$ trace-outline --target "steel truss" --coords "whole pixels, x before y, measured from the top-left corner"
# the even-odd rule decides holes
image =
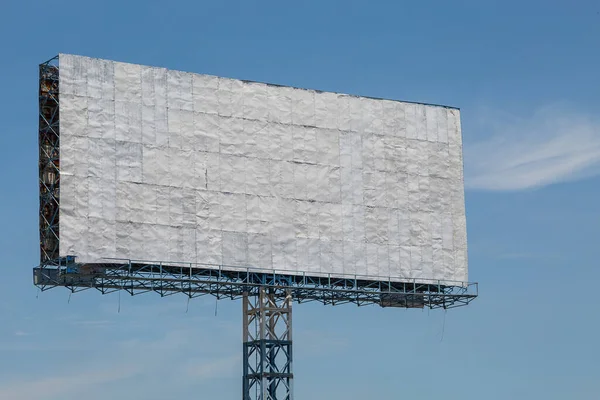
[[[402,282],[390,281],[372,281],[356,276],[311,276],[226,266],[192,264],[154,263],[129,260],[103,264],[77,264],[74,258],[68,257],[34,268],[34,282],[42,291],[61,286],[65,287],[74,292],[95,288],[104,294],[120,290],[126,291],[133,295],[149,292],[155,292],[163,296],[181,293],[191,298],[209,294],[221,299],[243,299],[243,400],[293,400],[292,343],[292,302],[317,301],[326,304],[354,303],[360,305],[376,304],[385,307],[418,308],[452,308],[467,305],[478,295],[478,283],[451,283],[439,281],[406,280]]]
[[[59,87],[58,56],[39,66],[39,131],[38,135],[39,151],[39,220],[40,242],[40,255],[42,263],[47,263],[59,257],[59,239],[58,235],[59,225],[59,186],[60,182],[59,169]]]
[[[257,296],[243,295],[243,366],[244,364],[242,400],[293,400],[292,382],[293,377],[292,368],[292,296],[288,288],[285,298],[276,297],[273,290],[261,287]]]
[[[71,258],[58,260],[55,265],[44,264],[34,269],[34,284],[42,290],[63,286],[74,292],[94,288],[105,294],[123,289],[133,295],[149,292],[155,292],[163,296],[181,293],[192,298],[210,294],[220,299],[239,299],[246,293],[251,296],[259,296],[261,288],[267,288],[274,297],[285,298],[290,294],[293,301],[300,303],[315,301],[332,305],[351,303],[359,305],[375,304],[385,307],[420,308],[452,308],[467,305],[478,295],[477,283],[456,283],[451,285],[443,281],[408,279],[402,282],[390,281],[372,281],[356,276],[323,276],[293,275],[283,272],[213,265],[188,264],[144,263],[131,260],[120,263],[96,264],[78,264]]]
[[[468,305],[478,294],[477,283],[433,281],[412,279],[372,281],[360,276],[328,275],[317,276],[305,275],[293,275],[286,272],[203,264],[186,264],[123,260],[115,260],[107,263],[89,264],[77,263],[73,257],[59,258],[59,201],[60,197],[59,128],[59,79],[58,56],[40,65],[39,72],[39,187],[40,193],[39,216],[41,265],[33,270],[35,283],[42,291],[61,286],[75,292],[94,288],[105,294],[123,289],[133,295],[154,291],[162,296],[181,293],[191,298],[209,294],[221,299],[243,299],[244,327],[243,345],[244,349],[243,400],[292,400],[292,302],[316,301],[326,304],[354,303],[360,306],[374,304],[384,307],[419,308],[451,308]]]

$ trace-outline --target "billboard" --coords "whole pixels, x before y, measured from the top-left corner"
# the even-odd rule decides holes
[[[430,280],[467,282],[467,253],[460,114],[457,108],[378,99],[272,85],[63,54],[59,55],[60,162],[59,256],[75,256],[81,263],[101,263],[113,258],[169,263],[184,262],[225,269],[253,268],[305,275],[358,275],[367,280],[387,281]]]

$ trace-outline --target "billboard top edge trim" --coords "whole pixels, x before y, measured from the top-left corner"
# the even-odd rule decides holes
[[[344,96],[359,98],[364,98],[373,100],[397,102],[450,109],[460,111],[460,107],[440,104],[414,101],[403,100],[370,96],[353,94],[309,88],[305,88],[287,85],[259,81],[222,76],[200,73],[180,70],[163,67],[152,66],[143,64],[139,64],[119,61],[79,55],[67,53],[60,53],[52,59],[59,57],[59,61],[61,56],[71,56],[105,61],[116,62],[124,64],[137,65],[145,67],[164,69],[170,71],[207,76],[236,80],[246,83],[255,83],[262,84],[273,87],[289,88],[299,90],[312,91],[316,93],[329,93]]]

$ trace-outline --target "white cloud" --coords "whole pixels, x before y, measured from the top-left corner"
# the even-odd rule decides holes
[[[40,399],[54,399],[59,398],[68,393],[77,393],[92,386],[106,383],[130,377],[137,373],[139,369],[132,366],[122,366],[116,365],[107,369],[82,371],[75,369],[71,374],[60,376],[44,376],[22,381],[12,382],[8,384],[0,385],[0,398],[5,399],[17,400]]]
[[[540,187],[556,183],[576,180],[600,174],[600,121],[562,106],[554,106],[540,109],[527,119],[521,119],[506,115],[487,116],[483,124],[491,130],[487,139],[473,143],[465,143],[465,184],[468,189],[510,191]]]
[[[226,375],[238,374],[241,370],[241,358],[238,354],[233,356],[228,356],[217,358],[196,360],[189,363],[186,371],[189,376],[197,380],[203,380],[210,379]]]
[[[209,333],[198,329],[180,329],[167,331],[155,338],[145,338],[106,340],[98,342],[102,349],[97,352],[85,351],[65,353],[50,372],[42,374],[21,374],[0,379],[0,399],[9,399],[13,400],[32,399],[48,400],[86,398],[107,398],[101,395],[110,390],[132,391],[142,398],[151,398],[150,395],[162,398],[156,391],[167,390],[169,385],[179,388],[217,377],[239,375],[240,363],[240,355],[221,354],[194,346],[199,342],[208,342]],[[168,381],[168,386],[156,379],[156,375]],[[140,387],[139,382],[146,382]],[[92,397],[88,393],[95,393]]]
[[[185,302],[171,301],[180,313],[163,313],[168,304],[151,307],[126,307],[119,315],[111,309],[103,311],[84,309],[96,319],[77,317],[77,313],[65,322],[54,315],[44,317],[44,330],[50,341],[35,340],[35,336],[16,337],[19,333],[36,332],[31,328],[14,327],[6,338],[0,336],[0,356],[14,361],[4,366],[0,365],[0,399],[10,399],[71,400],[83,398],[91,400],[110,398],[120,399],[131,398],[157,399],[178,397],[172,393],[182,393],[200,383],[228,376],[236,379],[242,366],[237,351],[234,357],[227,351],[239,343],[239,327],[221,323],[213,316],[206,317],[195,314],[185,314]],[[215,338],[219,338],[219,344],[212,346],[201,345],[214,342]],[[36,360],[35,367],[31,367],[31,360]],[[97,327],[109,327],[108,331]]]
[[[91,327],[104,328],[114,324],[114,321],[106,320],[78,320],[80,321],[75,321],[71,324],[75,325],[87,327]]]
[[[348,338],[340,336],[333,331],[327,330],[303,330],[299,332],[298,337],[301,337],[300,344],[305,348],[305,354],[302,356],[311,355],[320,355],[320,356],[332,354],[346,350],[350,344]]]

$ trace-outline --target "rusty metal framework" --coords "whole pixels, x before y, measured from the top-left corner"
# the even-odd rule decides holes
[[[292,383],[293,379],[292,364],[292,296],[289,289],[284,297],[278,298],[273,291],[261,286],[257,296],[243,295],[243,380],[242,385],[243,389],[242,400],[292,400],[293,396]]]
[[[59,83],[58,56],[39,66],[39,132],[38,136],[39,144],[39,216],[40,250],[41,263],[51,263],[59,258],[59,201],[60,197],[59,152],[60,138],[59,115]]]
[[[42,291],[60,286],[75,292],[94,288],[104,294],[120,290],[126,291],[133,295],[152,292],[165,296],[181,293],[191,298],[209,294],[221,299],[242,299],[243,309],[243,400],[293,400],[292,303],[313,301],[334,305],[353,302],[359,306],[373,304],[383,307],[416,308],[452,308],[467,305],[478,295],[478,283],[449,286],[441,282],[425,282],[413,280],[402,282],[361,280],[358,276],[348,277],[292,275],[246,268],[213,265],[154,263],[126,260],[104,264],[78,264],[72,256],[58,260],[57,265],[43,264],[34,269],[34,282]]]
[[[209,294],[221,299],[243,299],[243,400],[293,400],[292,343],[292,303],[314,301],[333,305],[352,303],[359,305],[378,305],[382,307],[446,309],[468,305],[478,294],[478,283],[407,279],[401,282],[389,280],[376,281],[355,275],[325,275],[317,276],[277,271],[219,265],[112,259],[105,263],[87,264],[78,263],[74,257],[61,258],[59,253],[60,147],[59,106],[59,75],[58,56],[39,65],[39,201],[40,265],[33,270],[34,284],[44,291],[56,287],[66,287],[71,293],[94,288],[104,294],[120,290],[126,291],[133,295],[152,292],[165,296],[181,293],[191,298]]]
[[[284,298],[291,294],[293,301],[300,303],[315,301],[333,305],[352,303],[359,305],[375,304],[384,307],[447,309],[468,305],[477,296],[478,288],[477,283],[450,286],[441,281],[407,280],[403,282],[362,280],[359,276],[327,276],[293,275],[263,270],[215,265],[155,263],[124,260],[120,263],[94,264],[77,264],[73,258],[62,258],[57,265],[42,265],[34,269],[34,282],[42,291],[59,286],[65,287],[74,292],[95,288],[104,294],[123,289],[133,295],[149,292],[155,292],[163,296],[181,293],[191,298],[209,294],[221,299],[240,299],[246,294],[258,296],[262,287],[267,288],[275,297]]]

